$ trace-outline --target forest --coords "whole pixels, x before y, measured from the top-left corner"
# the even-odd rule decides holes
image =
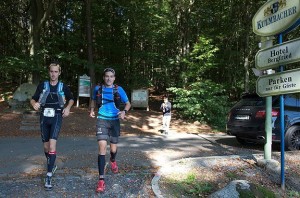
[[[156,93],[170,95],[175,107],[184,118],[210,124],[213,128],[224,129],[228,110],[240,98],[243,93],[255,92],[257,78],[252,71],[255,66],[255,55],[259,49],[259,44],[263,38],[253,33],[252,18],[258,10],[267,0],[213,0],[209,1],[203,0],[5,0],[0,2],[1,16],[0,26],[1,30],[0,39],[0,82],[2,87],[6,83],[21,84],[27,82],[36,84],[47,78],[47,67],[51,60],[58,60],[62,66],[61,80],[68,84],[76,96],[78,88],[78,76],[86,74],[91,77],[92,86],[101,81],[103,68],[111,67],[115,69],[117,74],[116,83],[122,85],[129,94],[134,89],[145,88],[152,89]],[[296,39],[300,29],[296,28],[291,32],[283,36],[284,41]],[[275,45],[277,41],[276,34],[272,39]],[[295,64],[290,67],[298,66]]]

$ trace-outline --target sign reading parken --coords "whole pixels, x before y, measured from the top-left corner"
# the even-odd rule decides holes
[[[254,33],[261,36],[269,36],[276,35],[284,31],[297,22],[300,16],[299,8],[300,6],[300,0],[270,0],[263,5],[257,12],[253,18],[252,23]]]
[[[300,47],[299,49],[300,43],[300,39],[295,39],[275,46],[258,51],[258,52],[255,57],[255,67],[260,70],[263,70],[272,68],[285,64],[292,63],[296,62],[300,60]]]
[[[300,73],[300,69],[293,69],[295,70],[291,70],[287,71],[259,77],[257,81],[256,90],[257,94],[262,97],[276,95],[277,95],[300,92],[300,77],[299,79]]]

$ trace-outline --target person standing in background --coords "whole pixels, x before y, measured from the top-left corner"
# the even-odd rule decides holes
[[[171,108],[172,106],[170,102],[169,101],[167,96],[164,96],[163,101],[163,102],[160,107],[160,111],[161,109],[163,113],[162,126],[162,128],[161,133],[165,133],[167,136],[169,132],[170,123],[171,119]]]

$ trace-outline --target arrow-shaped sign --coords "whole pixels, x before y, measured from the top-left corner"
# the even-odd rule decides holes
[[[277,67],[278,66],[296,62],[300,60],[300,38],[293,40],[280,44],[265,49],[259,50],[255,57],[255,64],[256,68],[260,70],[264,70]]]
[[[262,97],[276,95],[277,95],[300,92],[300,77],[299,79],[300,73],[300,69],[293,69],[295,70],[290,70],[283,72],[267,75],[262,76],[257,79],[256,90],[257,94]]]

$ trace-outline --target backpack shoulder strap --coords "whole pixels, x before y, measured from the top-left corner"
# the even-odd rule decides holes
[[[113,89],[113,94],[119,93],[118,92],[118,85],[116,84],[114,84]]]
[[[120,95],[118,91],[118,85],[114,84],[113,91],[113,95],[115,106],[119,109],[121,101]]]
[[[63,83],[60,81],[59,80],[58,84],[59,82],[57,91],[60,92],[63,90]]]
[[[98,94],[102,94],[102,84],[100,84],[98,90]]]
[[[50,91],[49,81],[44,81],[44,88],[46,91]]]
[[[102,105],[102,84],[100,84],[98,90],[97,89],[96,99],[96,103],[99,109]]]

